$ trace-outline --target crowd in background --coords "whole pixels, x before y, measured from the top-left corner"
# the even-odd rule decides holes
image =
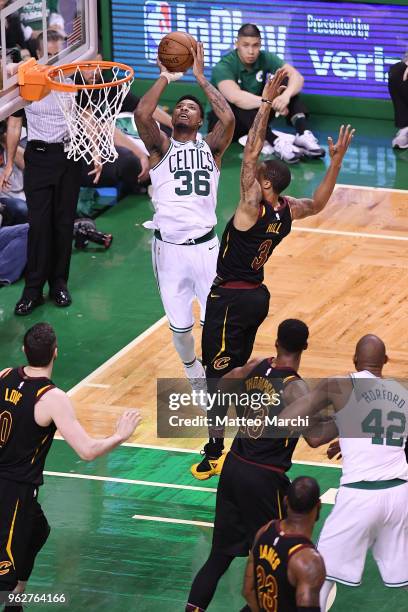
[[[19,143],[14,159],[8,159],[7,146],[7,120],[0,123],[0,283],[12,282],[20,277],[25,264],[27,246],[28,212],[24,187],[24,155],[27,142],[25,112],[21,112],[23,123],[22,139]],[[146,193],[149,182],[149,161],[147,151],[138,134],[132,117],[139,100],[132,92],[125,98],[115,133],[115,144],[118,154],[116,162],[104,164],[97,186],[86,164],[82,162],[77,217],[91,216],[98,197],[97,188],[116,187],[118,200],[130,194]],[[34,0],[6,18],[7,61],[15,63],[30,57],[41,58],[46,51],[50,57],[63,53],[81,35],[81,18],[76,12],[76,2],[62,2],[58,0],[47,0],[47,49],[44,48],[41,0]],[[236,133],[233,138],[243,144],[259,105],[262,84],[251,78],[252,73],[258,75],[258,68],[270,69],[269,64],[275,68],[284,64],[277,56],[261,50],[261,38],[257,47],[252,50],[241,41],[257,37],[259,32],[247,32],[245,39],[238,37],[236,49],[223,57],[213,68],[212,81],[229,102],[236,118]],[[321,157],[326,153],[308,127],[308,113],[299,95],[303,85],[303,76],[292,66],[285,64],[289,75],[286,91],[282,94],[279,108],[273,109],[287,118],[288,124],[294,127],[296,135],[275,133],[272,128],[273,112],[264,147],[264,154],[274,154],[288,163],[298,162],[302,157]],[[408,149],[408,52],[401,61],[389,69],[389,89],[394,109],[397,132],[392,142],[393,148]],[[172,127],[170,115],[158,107],[155,118],[166,133],[170,135]],[[0,0],[0,10],[8,5],[11,0]],[[5,272],[10,266],[9,258],[13,259],[13,273]],[[213,118],[210,112],[207,118],[210,128]]]

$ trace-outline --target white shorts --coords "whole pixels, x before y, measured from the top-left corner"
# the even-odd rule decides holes
[[[194,324],[192,305],[195,298],[197,298],[200,306],[200,322],[204,323],[206,303],[209,292],[216,275],[216,266],[219,248],[218,236],[216,236],[208,241],[194,245],[179,245],[166,242],[153,237],[152,250],[153,267],[162,301],[169,322],[170,330],[181,333],[191,330]]]
[[[318,543],[318,550],[323,556],[326,568],[327,579],[351,586],[360,586],[367,552],[371,548],[385,586],[392,587],[408,586],[408,483],[385,489],[360,489],[340,486],[334,507],[324,524]]]

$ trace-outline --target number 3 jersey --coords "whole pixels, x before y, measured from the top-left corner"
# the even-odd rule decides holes
[[[268,202],[261,202],[259,210],[259,216],[256,222],[250,229],[243,231],[236,229],[233,222],[234,216],[230,219],[223,233],[217,264],[217,285],[230,281],[244,281],[256,283],[262,283],[264,279],[264,266],[275,248],[291,231],[292,219],[289,205],[286,197],[279,197],[278,206],[274,208]]]
[[[22,367],[5,371],[0,379],[0,479],[10,480],[40,486],[43,482],[43,472],[46,456],[51,446],[56,429],[54,422],[46,427],[41,427],[35,422],[34,415],[35,405],[44,394],[55,386],[50,379],[38,377],[34,378],[26,376]]]
[[[339,433],[341,450],[343,459],[342,476],[340,481],[341,485],[364,481],[381,481],[397,479],[408,480],[408,466],[404,449],[408,431],[408,392],[397,380],[378,378],[366,370],[350,374],[353,390],[345,406],[335,414],[335,420]]]
[[[154,228],[159,230],[163,240],[177,244],[181,244],[190,239],[196,239],[208,233],[217,223],[216,214],[217,194],[219,178],[219,170],[216,164],[209,146],[205,140],[190,141],[183,143],[170,138],[170,147],[160,162],[150,170],[150,175],[153,189],[152,200],[155,210],[153,221]]]

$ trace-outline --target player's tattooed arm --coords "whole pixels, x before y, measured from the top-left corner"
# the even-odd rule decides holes
[[[140,136],[150,154],[150,167],[154,167],[162,158],[167,151],[170,145],[170,141],[167,135],[162,132],[153,118],[153,114],[157,107],[161,95],[165,89],[168,83],[167,78],[163,76],[164,68],[160,63],[161,75],[153,85],[140,100],[134,113],[136,125]]]
[[[193,72],[198,83],[203,90],[218,120],[212,131],[207,135],[206,140],[213,154],[218,167],[220,167],[221,159],[224,152],[231,142],[234,133],[235,123],[235,117],[228,103],[224,97],[206,78],[204,74],[204,48],[202,42],[198,42],[196,52],[192,46],[191,51],[194,57]]]
[[[317,214],[322,211],[328,202],[335,188],[337,178],[340,171],[344,156],[353,138],[355,131],[350,125],[345,126],[341,125],[337,142],[334,144],[331,137],[328,138],[330,160],[330,164],[322,181],[315,191],[312,199],[303,199],[289,198],[291,213],[293,219],[300,219]]]
[[[240,186],[240,201],[234,219],[234,224],[236,228],[244,231],[250,228],[254,224],[259,213],[259,206],[262,196],[262,192],[261,187],[257,179],[258,170],[257,165],[258,159],[264,144],[267,126],[270,118],[271,102],[278,96],[282,89],[282,81],[287,75],[283,69],[279,69],[275,74],[273,78],[268,79],[265,85],[262,96],[262,102],[249,132],[247,142],[244,149],[244,153],[243,162],[241,167]]]
[[[298,608],[319,608],[319,597],[321,588],[325,580],[326,572],[324,562],[320,554],[312,547],[301,550],[290,558],[288,565],[288,579],[291,585],[295,587],[296,591],[296,604]]]

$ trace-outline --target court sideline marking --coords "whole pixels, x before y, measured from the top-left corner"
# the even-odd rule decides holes
[[[166,483],[131,479],[112,477],[83,474],[72,472],[68,473],[64,472],[50,471],[44,471],[44,475],[58,477],[100,481],[145,486],[176,489],[188,490],[214,493],[218,490],[215,488],[203,487],[191,485],[187,485]]]
[[[395,193],[408,193],[408,190],[402,189],[389,188],[377,187],[363,186],[347,184],[336,183],[335,188],[335,190],[341,188],[345,188],[359,190],[364,190],[381,191]]]
[[[177,447],[173,447],[154,445],[134,443],[129,443],[127,442],[120,445],[122,447],[129,447],[163,451],[170,452],[180,452],[184,453],[197,454],[197,449],[189,449]],[[342,465],[340,464],[335,464],[327,462],[322,462],[302,460],[292,460],[292,464],[306,465],[322,467],[334,468],[341,469]],[[54,437],[55,440],[65,441],[63,437],[57,432]]]
[[[333,230],[321,228],[301,227],[293,225],[291,230],[297,231],[314,233],[321,234],[343,236],[361,238],[382,239],[387,240],[404,241],[408,241],[408,236],[393,235],[383,234],[377,234],[361,232],[357,232],[338,230]]]

